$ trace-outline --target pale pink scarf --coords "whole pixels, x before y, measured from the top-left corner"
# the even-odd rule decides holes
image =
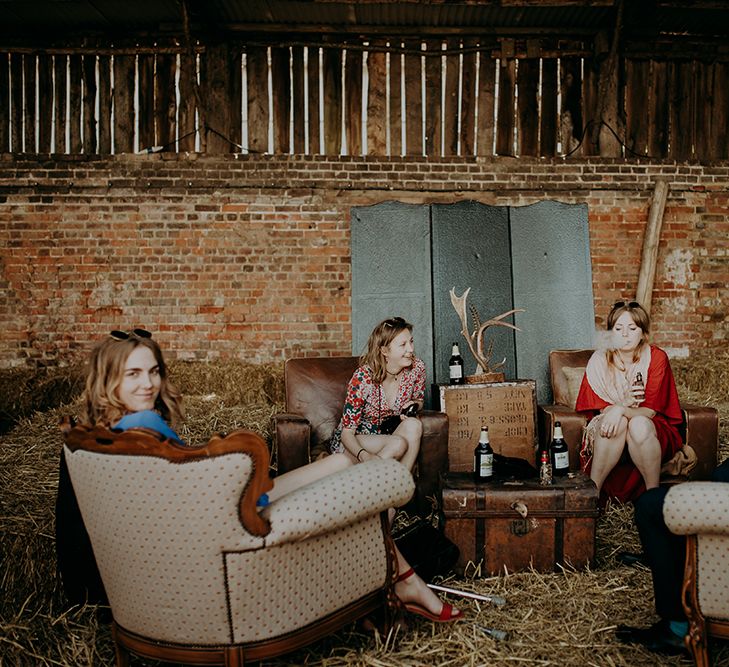
[[[631,388],[639,371],[642,375],[644,387],[648,381],[648,370],[651,358],[651,348],[649,344],[644,344],[639,359],[629,365],[622,371],[608,364],[605,350],[597,350],[589,360],[585,371],[588,382],[595,394],[610,405],[619,405],[627,407],[636,407],[640,404],[635,402],[631,393]],[[583,439],[582,457],[586,459],[592,457],[593,441],[597,432],[602,414],[598,414],[586,426]]]

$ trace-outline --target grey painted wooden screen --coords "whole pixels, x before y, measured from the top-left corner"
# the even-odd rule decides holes
[[[536,379],[539,403],[551,401],[548,373],[549,349],[590,347],[594,328],[594,315],[587,215],[587,206],[545,202],[525,207],[495,207],[469,201],[450,205],[416,205],[388,202],[352,210],[352,353],[360,354],[374,325],[384,318],[400,314],[415,325],[416,353],[424,360],[430,380],[439,383],[448,381],[447,363],[452,342],[459,342],[470,375],[476,367],[460,333],[461,324],[450,302],[449,289],[453,288],[459,296],[470,286],[469,302],[484,320],[516,307],[526,309],[512,320],[523,330],[517,333],[497,326],[488,337],[494,341],[493,361],[505,360],[506,379]]]

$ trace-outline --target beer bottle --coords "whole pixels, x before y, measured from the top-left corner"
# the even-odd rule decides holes
[[[463,384],[465,380],[464,373],[464,363],[459,351],[458,343],[453,343],[451,356],[449,360],[449,383],[452,385],[456,385]]]
[[[641,372],[637,372],[633,384],[632,389],[634,394],[638,392],[639,396],[634,396],[635,405],[640,405],[645,399],[645,387],[643,379]]]
[[[540,485],[552,485],[552,466],[550,462],[549,454],[546,450],[542,450],[540,468],[539,474],[540,478]]]
[[[479,440],[474,452],[474,476],[476,482],[489,481],[493,476],[493,451],[489,443],[488,426],[483,425],[481,429]]]
[[[556,421],[554,427],[554,432],[552,441],[550,445],[550,456],[554,476],[566,476],[569,471],[569,450],[562,433],[561,422]]]

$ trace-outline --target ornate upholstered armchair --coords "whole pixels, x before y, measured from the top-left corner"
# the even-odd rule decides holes
[[[323,453],[328,442],[341,417],[348,382],[358,365],[358,357],[290,359],[286,361],[284,373],[285,385],[285,413],[274,415],[274,440],[277,452],[278,472],[285,472],[305,464]],[[416,479],[416,500],[418,509],[427,512],[431,507],[428,497],[437,495],[440,472],[447,470],[448,445],[448,419],[444,412],[422,411],[419,415],[424,429],[415,473]]]
[[[683,588],[683,605],[689,621],[689,632],[686,642],[693,654],[697,667],[710,667],[708,637],[713,635],[729,640],[729,567],[726,560],[729,550],[729,485],[716,482],[690,482],[671,488],[666,496],[663,513],[668,528],[675,533],[687,536],[687,552]]]
[[[579,451],[582,439],[582,432],[587,421],[583,414],[575,412],[574,408],[585,367],[594,350],[552,350],[549,356],[550,379],[553,396],[553,405],[538,405],[539,437],[543,444],[551,439],[555,421],[561,422],[564,437],[570,451],[570,464],[573,469],[579,468]],[[681,404],[684,420],[680,430],[685,443],[690,445],[697,455],[699,461],[689,477],[698,480],[707,479],[717,465],[718,437],[718,414],[716,409],[711,407]]]
[[[268,450],[263,440],[253,432],[239,431],[224,437],[213,437],[205,447],[183,447],[141,430],[118,433],[103,429],[78,426],[67,432],[64,453],[73,486],[111,607],[118,666],[127,665],[130,653],[149,658],[192,664],[242,665],[246,661],[282,654],[309,643],[366,614],[394,603],[392,588],[397,571],[385,510],[408,501],[414,490],[411,474],[396,461],[374,461],[350,468],[299,489],[256,511],[256,500],[273,485],[268,475]]]

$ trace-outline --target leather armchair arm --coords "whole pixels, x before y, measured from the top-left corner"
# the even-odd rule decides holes
[[[267,546],[305,540],[352,524],[393,507],[405,504],[411,497],[415,487],[412,475],[403,465],[393,459],[383,460],[372,460],[356,465],[295,490],[272,503],[260,513],[270,521],[271,529],[265,540]]]
[[[675,534],[683,535],[704,534],[714,534],[729,535],[729,484],[724,484],[717,482],[687,482],[670,488],[665,499],[663,512],[667,527]]]
[[[431,504],[427,496],[437,496],[439,492],[439,473],[448,471],[448,417],[446,413],[426,410],[418,414],[422,425],[421,447],[417,459],[417,470],[418,480],[416,496],[417,507],[420,512],[430,512]]]
[[[681,428],[684,442],[692,447],[697,454],[698,460],[696,467],[690,474],[691,480],[704,480],[709,479],[717,464],[718,456],[718,426],[719,422],[717,409],[711,407],[681,403],[681,407],[684,415],[684,423]]]
[[[281,474],[310,463],[310,447],[311,427],[309,421],[299,415],[288,413],[280,413],[273,416],[273,442],[276,453],[277,473]]]
[[[577,412],[564,405],[556,404],[552,405],[538,405],[538,429],[540,444],[544,446],[550,443],[555,421],[560,421],[564,437],[569,449],[570,463],[570,469],[574,471],[579,470],[580,466],[579,456],[582,440],[583,430],[587,423],[586,415]]]

